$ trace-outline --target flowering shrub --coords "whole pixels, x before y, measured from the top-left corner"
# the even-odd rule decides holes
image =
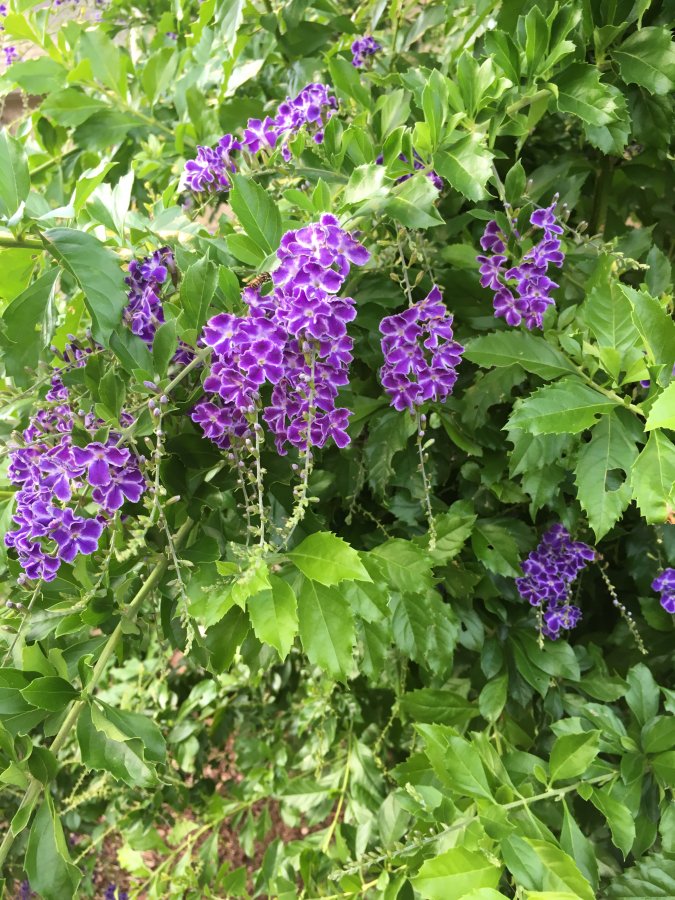
[[[5,126],[0,136],[0,355],[2,370],[0,763],[3,785],[0,863],[8,897],[326,897],[443,900],[675,897],[675,735],[671,656],[675,609],[675,348],[671,268],[673,221],[668,164],[674,55],[665,3],[359,4],[110,1],[104,5],[1,3]]]

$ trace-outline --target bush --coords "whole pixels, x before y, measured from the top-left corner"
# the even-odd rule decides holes
[[[663,3],[375,3],[123,2],[87,9],[14,0],[3,16],[5,127],[0,138],[0,234],[4,455],[2,497],[4,597],[0,686],[4,886],[20,897],[350,897],[449,900],[675,897],[675,695],[671,689],[675,566],[675,328],[671,287],[673,212],[668,150],[675,58]]]

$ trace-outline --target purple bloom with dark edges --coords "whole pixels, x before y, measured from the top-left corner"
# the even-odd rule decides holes
[[[55,529],[52,536],[57,545],[59,558],[67,562],[72,562],[78,554],[88,555],[94,552],[98,547],[98,542],[103,530],[103,523],[95,519],[88,519],[75,515],[71,509],[65,509],[62,514],[59,526]]]
[[[355,40],[351,46],[351,51],[353,56],[352,63],[353,67],[363,67],[368,57],[372,56],[382,49],[380,44],[371,36],[364,36]]]
[[[129,450],[105,445],[97,442],[93,442],[82,448],[73,446],[72,453],[75,464],[87,469],[86,478],[93,487],[103,487],[111,482],[111,467],[119,468],[124,466],[130,458]]]
[[[565,527],[558,523],[547,531],[536,549],[520,564],[525,576],[515,579],[520,596],[534,606],[542,608],[542,633],[551,639],[557,639],[563,631],[567,631],[575,627],[581,617],[581,611],[569,602],[570,588],[581,571],[597,557],[595,551],[583,542],[573,541]]]
[[[660,598],[660,602],[662,606],[668,613],[675,614],[675,568],[667,568],[652,581],[652,589],[661,594]]]
[[[454,340],[452,327],[453,317],[449,315],[438,286],[434,286],[428,296],[401,313],[386,317],[380,322],[381,345],[385,363],[380,371],[380,381],[391,399],[391,406],[400,411],[407,409],[412,412],[427,401],[444,402],[452,391],[457,377],[456,369],[460,362],[464,348]]]
[[[495,220],[487,224],[480,242],[487,255],[478,255],[481,286],[494,291],[493,303],[495,316],[504,318],[509,325],[516,326],[523,322],[528,329],[543,327],[543,316],[547,308],[556,302],[550,293],[559,286],[546,275],[549,265],[561,268],[565,258],[558,235],[563,233],[555,215],[557,195],[550,207],[535,210],[530,217],[530,223],[537,229],[543,229],[544,237],[523,254],[520,262],[505,269],[509,258],[506,254],[506,238]],[[521,241],[520,235],[512,228],[514,239]]]

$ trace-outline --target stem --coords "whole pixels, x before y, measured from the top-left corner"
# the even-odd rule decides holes
[[[163,556],[151,573],[121,617],[120,621],[109,637],[93,670],[91,678],[81,693],[81,698],[74,702],[49,748],[53,754],[57,755],[64,745],[77,721],[82,710],[98,684],[110,659],[114,653],[123,633],[124,621],[132,622],[142,604],[163,576],[168,566],[168,559]],[[26,791],[19,807],[31,806],[37,799],[43,787],[43,783],[33,778]],[[0,870],[4,864],[15,838],[10,825],[0,846]],[[189,517],[176,534],[175,544],[179,545],[188,534],[195,523]]]
[[[526,95],[506,108],[506,115],[512,115],[519,110],[540,100],[550,96],[550,91],[547,89],[542,89],[531,95]]]
[[[599,175],[596,181],[593,202],[593,207],[589,224],[589,231],[593,234],[603,233],[604,231],[611,187],[612,183],[614,166],[613,161],[610,157],[604,156]]]
[[[0,237],[0,248],[4,248],[15,249],[19,248],[28,249],[34,249],[44,251],[46,248],[42,242],[38,240]]]
[[[425,434],[424,427],[426,423],[426,417],[423,418],[418,408],[416,416],[416,441],[420,464],[419,466],[422,478],[424,495],[425,507],[429,530],[429,544],[428,549],[433,552],[436,547],[437,537],[430,496],[430,485],[425,466],[425,455],[422,442]]]
[[[323,853],[327,853],[336,827],[341,813],[348,785],[350,773],[351,753],[352,743],[351,732],[349,733],[347,757],[337,805],[335,813],[321,847]]]
[[[572,362],[572,364],[579,375],[587,384],[610,399],[616,402],[625,408],[630,410],[641,418],[646,419],[646,415],[640,407],[632,403],[626,403],[626,398],[612,390],[599,385],[579,366]]]
[[[261,428],[257,420],[257,414],[254,428],[255,438],[255,452],[256,484],[257,491],[258,513],[260,528],[259,543],[261,550],[265,548],[265,520],[264,497],[263,472],[261,464]]]

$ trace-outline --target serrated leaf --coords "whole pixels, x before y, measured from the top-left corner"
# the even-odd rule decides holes
[[[299,630],[303,648],[312,663],[322,668],[332,677],[345,682],[353,670],[353,647],[355,639],[354,623],[352,613],[348,603],[337,589],[304,578],[298,597],[298,608]]]
[[[652,94],[666,95],[672,90],[675,79],[675,46],[672,41],[670,30],[666,27],[653,26],[639,29],[612,51],[612,57],[618,63],[622,79],[627,83],[635,83],[645,88]]]
[[[545,379],[552,379],[575,372],[574,366],[563,354],[543,338],[524,332],[510,331],[508,332],[496,332],[473,339],[467,344],[464,354],[465,358],[485,368],[510,366],[516,363],[524,369]]]
[[[26,369],[35,369],[45,348],[49,345],[55,327],[54,304],[54,290],[58,267],[54,266],[34,281],[22,292],[9,303],[2,316],[4,328],[0,333],[0,343],[3,348],[3,360],[6,372],[21,386],[27,385],[33,382],[34,378]]]
[[[372,581],[357,552],[341,538],[329,532],[318,532],[306,538],[303,542],[287,555],[306,577],[327,586],[335,585],[344,580]]]
[[[472,201],[479,201],[487,197],[486,184],[492,173],[491,167],[493,156],[487,149],[484,139],[479,135],[473,134],[463,137],[449,148],[434,155],[434,168],[456,190]]]
[[[613,527],[630,502],[632,495],[630,480],[631,468],[638,454],[634,436],[616,413],[604,417],[593,430],[590,443],[581,444],[575,470],[578,499],[588,516],[589,522],[599,540]],[[616,483],[616,472],[624,473],[620,483]],[[610,475],[615,478],[613,483],[607,483]]]
[[[425,744],[425,751],[436,774],[444,784],[460,795],[492,800],[492,794],[480,756],[470,742],[454,734],[452,729],[436,725],[419,725],[415,727],[422,736]]]
[[[63,709],[74,699],[78,696],[78,691],[67,681],[57,676],[43,676],[32,680],[30,684],[21,691],[21,695],[34,706],[39,708],[57,712]]]
[[[646,432],[655,428],[662,428],[675,429],[675,380],[656,398],[650,409],[645,426]]]
[[[560,112],[573,114],[586,123],[595,126],[607,125],[616,119],[616,103],[611,92],[605,84],[601,82],[599,69],[587,63],[575,63],[565,69],[555,80],[557,87],[557,105]]]
[[[651,432],[647,443],[633,465],[631,472],[631,483],[633,496],[643,516],[649,523],[656,524],[665,522],[670,510],[675,504],[675,445],[659,430]]]
[[[613,877],[607,887],[607,894],[608,900],[655,900],[659,898],[663,900],[671,900],[675,895],[675,858],[671,854],[653,853],[645,856],[632,867]]]
[[[508,428],[520,428],[533,434],[574,434],[593,426],[596,422],[598,416],[609,413],[618,404],[613,400],[608,398],[577,379],[570,377],[551,385],[546,385],[516,405],[508,424]]]
[[[669,314],[664,310],[659,301],[643,291],[638,291],[620,283],[619,288],[631,304],[633,320],[651,360],[655,364],[665,366],[669,374],[675,364],[675,322]]]

